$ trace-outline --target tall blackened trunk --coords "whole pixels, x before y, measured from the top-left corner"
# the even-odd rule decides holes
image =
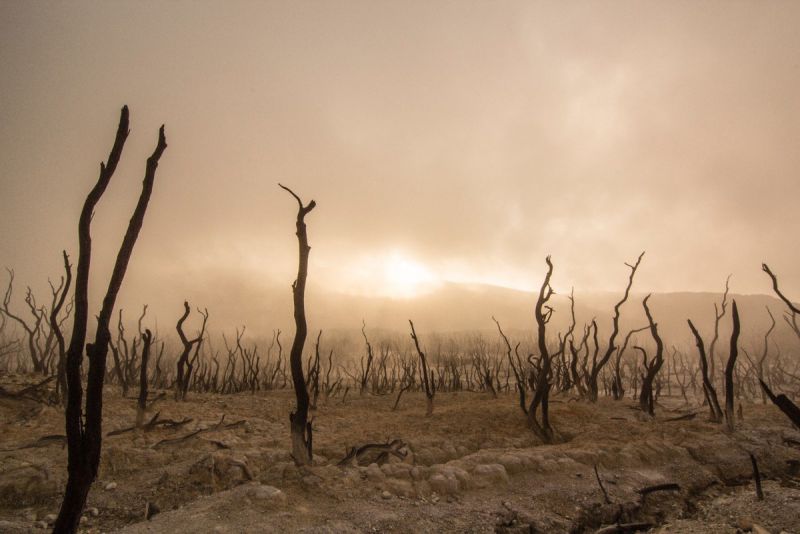
[[[640,397],[640,406],[643,412],[654,417],[653,383],[664,362],[663,355],[663,342],[659,335],[657,325],[654,321],[647,303],[651,295],[649,295],[643,299],[643,307],[648,321],[651,334],[656,344],[656,352],[651,362],[647,363],[646,352],[645,355],[644,364],[645,370]]]
[[[175,388],[175,396],[176,400],[185,400],[190,382],[193,363],[197,358],[204,338],[208,315],[207,308],[204,312],[197,309],[203,318],[202,326],[200,331],[196,338],[189,340],[186,336],[183,330],[183,325],[190,313],[190,308],[188,302],[184,301],[184,313],[179,319],[176,325],[176,330],[183,346],[182,352],[177,361],[177,374]],[[194,346],[195,351],[195,355],[190,363],[189,356]]]
[[[296,329],[295,337],[290,352],[290,363],[292,378],[296,396],[297,407],[295,412],[290,413],[292,452],[296,465],[310,465],[312,458],[312,432],[311,425],[308,421],[309,397],[303,372],[302,356],[307,334],[307,326],[304,299],[310,249],[308,242],[306,225],[304,219],[307,214],[317,205],[313,199],[308,205],[304,205],[302,200],[290,189],[280,184],[278,185],[291,194],[296,200],[299,205],[296,222],[296,234],[298,239],[299,253],[298,273],[295,281],[292,285],[294,310],[294,317]]]
[[[534,312],[537,328],[537,342],[540,355],[537,366],[531,373],[530,381],[533,390],[531,402],[527,411],[528,423],[530,427],[539,438],[546,442],[552,441],[553,433],[549,420],[549,393],[551,386],[551,357],[546,341],[546,326],[552,315],[552,308],[546,304],[554,293],[550,283],[553,267],[550,256],[546,256],[546,262],[548,269],[537,299]],[[538,410],[541,409],[541,417],[537,419]]]
[[[126,105],[122,110],[114,144],[106,164],[101,164],[99,179],[88,195],[79,218],[79,256],[76,272],[74,318],[72,336],[67,354],[66,372],[67,400],[65,415],[68,452],[68,478],[64,497],[54,528],[55,533],[75,533],[91,485],[96,477],[100,458],[102,439],[102,399],[106,360],[110,338],[109,321],[148,205],[159,160],[166,147],[163,125],[160,130],[156,149],[147,161],[142,191],[119,250],[98,319],[95,342],[86,346],[89,363],[84,418],[83,393],[81,381],[81,365],[86,337],[88,313],[88,283],[91,258],[91,244],[90,225],[95,206],[103,195],[117,166],[129,129],[128,109]]]
[[[722,411],[720,407],[716,391],[713,385],[712,379],[709,375],[709,365],[705,350],[703,339],[694,325],[691,320],[687,320],[689,326],[695,338],[700,360],[704,395],[709,405],[711,422],[720,423],[722,419]]]
[[[725,369],[725,392],[726,396],[725,403],[725,411],[726,427],[728,431],[733,431],[735,427],[734,396],[735,395],[733,378],[735,364],[738,354],[738,339],[740,332],[740,320],[737,305],[735,299],[732,302],[732,314],[733,324],[730,345],[729,357]]]

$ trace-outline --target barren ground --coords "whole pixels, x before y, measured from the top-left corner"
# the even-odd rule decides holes
[[[294,402],[290,390],[236,395],[191,395],[186,403],[163,399],[153,407],[163,419],[193,419],[179,428],[129,432],[105,438],[99,476],[89,496],[83,527],[84,532],[192,532],[196,533],[283,532],[590,532],[615,523],[651,523],[653,533],[731,533],[743,531],[800,532],[800,435],[774,406],[744,404],[743,419],[733,435],[706,421],[706,410],[663,396],[654,421],[645,420],[630,400],[592,405],[556,396],[550,414],[562,442],[544,446],[529,432],[513,395],[493,399],[482,393],[436,394],[434,415],[426,419],[423,394],[405,394],[397,412],[391,412],[394,396],[352,396],[321,401],[314,415],[315,466],[298,470],[289,458],[288,414]],[[49,515],[57,513],[66,476],[66,450],[61,439],[39,439],[64,433],[62,411],[28,401],[0,399],[0,532],[32,532],[44,529]],[[379,466],[337,467],[348,447],[402,438],[408,454]],[[134,424],[134,399],[122,399],[116,388],[106,389],[104,433]],[[748,451],[756,454],[764,481],[765,500],[756,500]],[[639,495],[643,487],[675,482],[681,489]],[[3,377],[3,386],[13,391],[34,378]],[[611,502],[606,504],[594,473],[596,465]],[[148,501],[161,509],[149,522],[144,517]],[[699,412],[694,420],[663,421],[690,411]],[[210,429],[182,441],[161,441],[189,435],[199,429]]]

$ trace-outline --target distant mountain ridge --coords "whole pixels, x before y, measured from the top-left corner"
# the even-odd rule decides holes
[[[468,331],[497,332],[492,316],[496,317],[506,331],[529,337],[535,330],[533,311],[537,294],[532,292],[483,284],[444,283],[430,293],[406,299],[350,295],[311,284],[307,290],[307,313],[309,330],[340,330],[358,332],[364,319],[368,328],[407,333],[410,318],[420,332],[461,332]],[[161,302],[151,302],[150,317],[157,317],[162,331],[172,332],[184,299],[188,297],[192,306],[207,307],[211,315],[209,326],[212,332],[227,331],[246,324],[248,334],[257,337],[270,337],[274,329],[281,328],[288,339],[293,333],[291,288],[265,284],[260,287],[248,287],[233,278],[197,288],[191,296],[160,294]],[[650,302],[652,311],[666,345],[694,346],[686,321],[691,317],[708,343],[713,333],[714,304],[721,302],[722,294],[710,292],[653,293]],[[747,295],[731,294],[728,298],[737,300],[742,323],[742,346],[759,350],[770,321],[765,308],[770,308],[778,324],[773,336],[786,349],[800,345],[783,320],[785,305],[772,295]],[[606,344],[609,335],[613,307],[623,294],[622,287],[619,291],[574,293],[578,334],[593,317],[598,321],[600,344]],[[621,334],[647,324],[641,305],[645,293],[633,292],[621,311]],[[570,319],[569,299],[566,294],[555,294],[550,303],[555,310],[549,329],[553,336],[566,330]],[[719,348],[726,351],[731,322],[730,307],[721,324]],[[142,304],[128,305],[126,317],[133,317]]]

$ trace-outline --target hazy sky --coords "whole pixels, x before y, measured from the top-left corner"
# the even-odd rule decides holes
[[[212,286],[258,311],[261,292],[278,284],[287,291],[296,271],[295,202],[275,184],[280,181],[319,205],[308,217],[311,246],[310,284],[344,292],[407,295],[442,280],[482,282],[527,289],[540,285],[545,254],[554,256],[556,289],[620,290],[628,273],[623,263],[648,250],[636,287],[643,291],[718,290],[729,272],[736,292],[770,292],[759,263],[768,260],[789,292],[800,297],[797,203],[800,191],[800,2],[381,2],[35,2],[0,2],[0,265],[16,268],[18,283],[42,287],[47,276],[60,275],[60,249],[77,256],[76,229],[79,210],[110,148],[122,104],[130,105],[132,130],[119,169],[94,218],[97,297],[134,205],[159,124],[165,123],[168,145],[159,167],[154,194],[121,296],[137,306],[168,295],[177,304]]]

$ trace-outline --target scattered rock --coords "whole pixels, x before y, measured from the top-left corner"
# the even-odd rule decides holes
[[[106,484],[104,488],[107,491],[111,491],[116,489],[117,487],[117,483],[115,482],[110,482]]]
[[[389,491],[385,490],[381,493],[381,497],[384,499],[389,499],[393,496],[392,495]]]
[[[472,473],[475,485],[478,487],[487,487],[495,485],[503,485],[508,484],[509,478],[504,466],[500,464],[482,464],[475,467]]]
[[[272,486],[259,484],[249,487],[246,494],[254,501],[263,505],[274,506],[284,506],[287,502],[287,498],[285,493],[279,489]]]
[[[522,461],[520,457],[510,454],[504,454],[499,457],[497,461],[505,468],[507,472],[512,474],[517,473],[523,470],[524,466]]]

